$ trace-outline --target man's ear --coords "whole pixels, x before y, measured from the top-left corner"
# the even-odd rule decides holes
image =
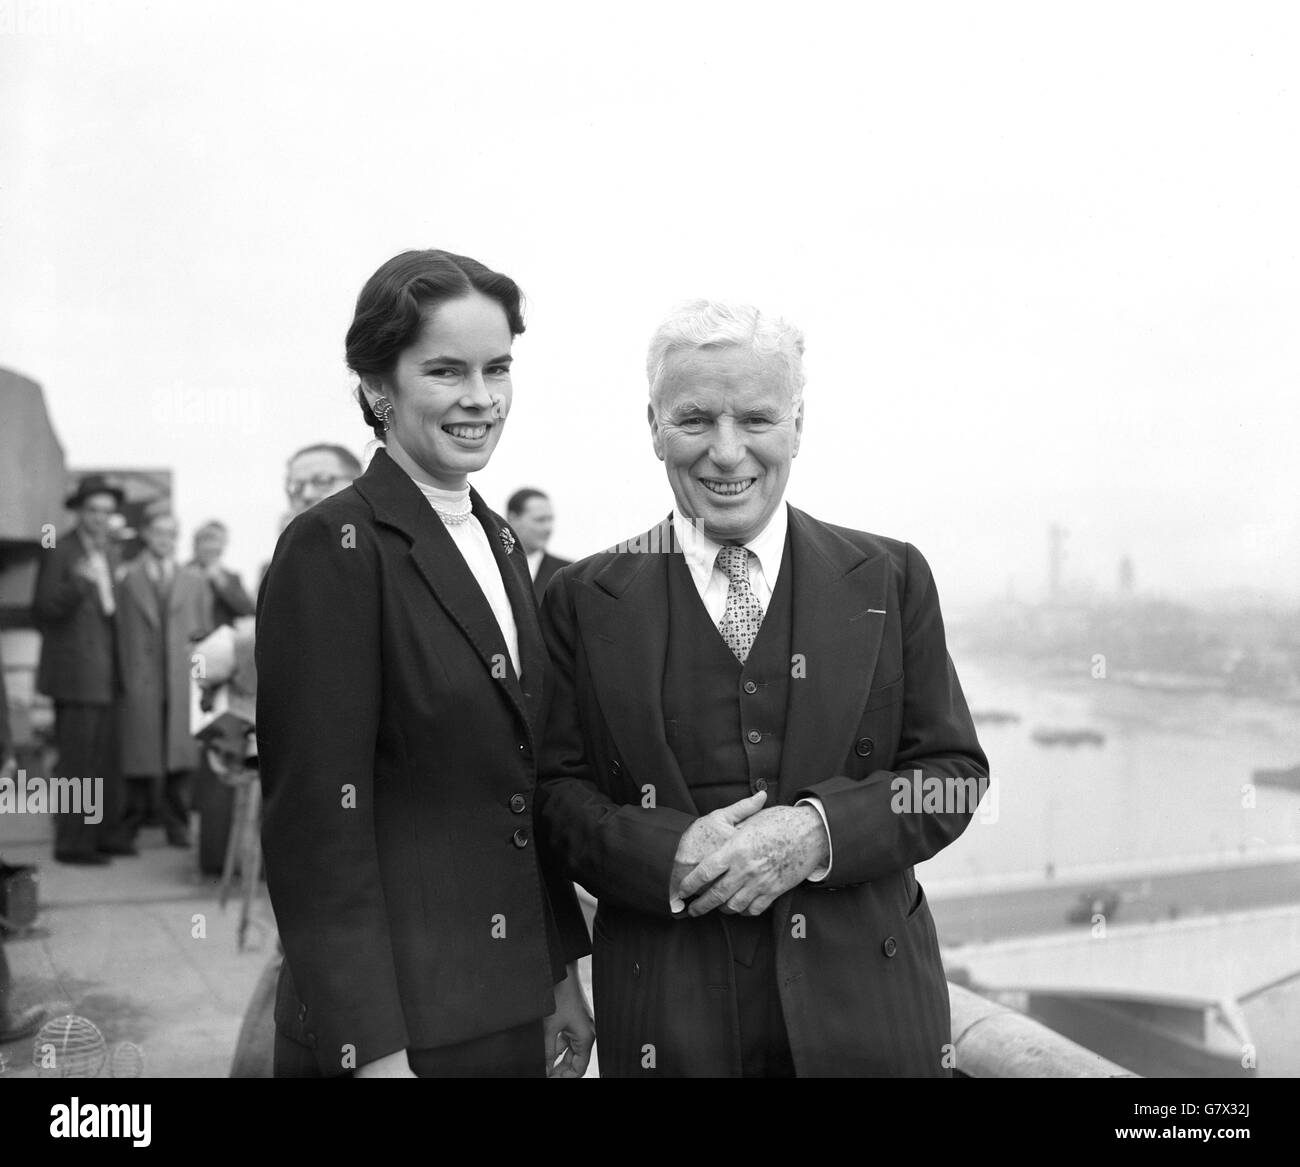
[[[804,418],[804,402],[802,396],[796,406],[795,417],[795,426],[796,434],[793,445],[792,458],[798,455],[801,441]]]
[[[662,439],[657,414],[652,401],[647,407],[647,419],[650,427],[654,452],[660,461],[664,461],[664,455]]]

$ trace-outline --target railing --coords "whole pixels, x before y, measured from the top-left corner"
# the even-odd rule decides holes
[[[1129,1071],[1051,1030],[1025,1015],[987,999],[959,985],[949,982],[956,1075],[974,1078],[1028,1078],[1137,1077]]]

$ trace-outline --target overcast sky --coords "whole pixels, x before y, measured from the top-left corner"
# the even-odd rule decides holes
[[[360,284],[391,254],[416,246],[465,252],[516,277],[529,297],[528,330],[515,346],[515,406],[491,467],[473,480],[495,508],[523,483],[548,489],[558,510],[553,550],[577,557],[650,526],[672,502],[645,428],[644,344],[674,303],[703,294],[742,298],[795,320],[808,336],[807,424],[787,498],[817,516],[917,543],[953,601],[1044,588],[1048,523],[1070,529],[1067,578],[1111,588],[1120,555],[1134,556],[1139,587],[1170,593],[1236,586],[1292,596],[1300,573],[1300,406],[1300,18],[1291,4],[610,4],[78,4],[0,0],[0,363],[41,381],[70,466],[172,467],[184,534],[212,515],[233,525],[232,561],[252,578],[278,532],[285,455],[313,439],[362,447],[367,438],[343,361],[343,339]]]

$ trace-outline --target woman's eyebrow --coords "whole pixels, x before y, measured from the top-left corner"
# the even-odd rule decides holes
[[[420,362],[418,367],[423,370],[436,365],[451,366],[462,368],[467,367],[467,362],[461,358],[444,355],[438,355],[426,359]],[[502,364],[511,364],[513,359],[511,354],[507,353],[489,359],[484,363],[489,365]]]

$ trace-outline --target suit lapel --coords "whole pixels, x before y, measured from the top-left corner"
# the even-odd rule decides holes
[[[530,724],[535,724],[543,708],[546,658],[526,556],[512,530],[500,522],[475,490],[471,489],[471,504],[485,531],[509,598],[516,625],[521,674],[519,678],[523,699],[528,709]],[[510,551],[505,550],[509,541]]]
[[[833,775],[851,748],[875,670],[889,605],[889,559],[883,554],[872,557],[819,522],[793,507],[789,508],[793,603],[791,650],[794,660],[780,770],[780,789],[788,793]]]
[[[600,679],[595,696],[618,751],[638,779],[654,783],[656,803],[694,814],[699,814],[665,734],[662,695],[669,628],[667,558],[674,550],[671,517],[626,546],[588,585],[575,582],[573,596],[592,676]]]
[[[530,735],[533,727],[529,706],[513,668],[500,626],[476,579],[451,536],[409,476],[381,449],[375,454],[365,474],[353,484],[373,508],[376,520],[399,531],[410,541],[410,556],[415,568],[442,607],[461,630],[491,675],[500,683],[525,722]],[[487,510],[481,499],[471,490],[471,506],[479,516]],[[527,668],[521,640],[521,667]]]

